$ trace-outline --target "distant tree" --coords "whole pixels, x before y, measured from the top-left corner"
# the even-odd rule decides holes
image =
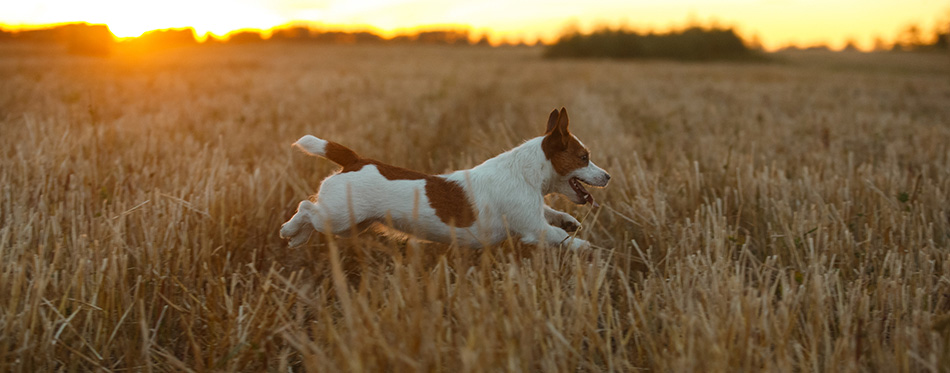
[[[938,33],[934,45],[937,49],[942,50],[950,50],[950,33]]]
[[[814,44],[816,45],[809,46],[803,49],[806,51],[822,52],[831,50],[827,45],[823,44]]]
[[[780,48],[779,49],[780,52],[801,51],[802,49],[797,45],[793,43],[790,43]]]
[[[227,40],[228,43],[239,44],[253,43],[260,42],[264,40],[262,36],[259,32],[253,31],[241,31],[236,33],[231,34]]]
[[[859,50],[854,39],[850,39],[848,40],[847,40],[846,44],[842,51],[851,52],[855,52],[859,51]]]
[[[489,39],[487,34],[483,34],[474,45],[481,46],[491,46]]]
[[[500,41],[497,45],[499,47],[511,47],[516,45],[518,41],[514,39],[509,37],[510,38],[505,38]]]
[[[93,25],[85,23],[72,23],[52,27],[14,32],[8,32],[0,30],[0,41],[15,41],[40,44],[60,45],[65,46],[68,52],[74,54],[92,55],[101,56],[110,54],[116,41],[113,34],[106,25]]]
[[[389,40],[390,43],[397,44],[407,44],[411,43],[415,41],[415,39],[412,35],[402,34],[394,37]]]
[[[183,28],[181,29],[169,29],[149,31],[138,37],[124,41],[119,45],[123,50],[133,53],[139,53],[152,52],[182,47],[198,45],[194,28]]]
[[[547,47],[545,57],[604,58],[653,58],[697,61],[759,58],[731,28],[709,28],[691,27],[684,30],[660,34],[654,33],[641,34],[636,32],[622,30],[602,29],[589,34],[577,33],[563,36],[554,44]]]
[[[27,30],[22,30],[15,33],[15,38],[19,41],[31,43],[37,43],[60,44],[65,43],[65,35],[66,25],[53,27]]]
[[[307,41],[310,37],[310,29],[306,27],[296,26],[294,27],[282,28],[274,30],[272,34],[271,40],[278,41]]]
[[[364,31],[362,32],[357,32],[353,33],[355,42],[359,44],[370,44],[379,43],[385,40],[380,36],[376,34],[371,32]]]
[[[339,31],[328,31],[324,32],[319,32],[313,35],[313,39],[318,42],[322,43],[333,44],[352,44],[356,43],[356,36],[351,33]]]
[[[6,42],[15,40],[15,33],[0,29],[0,42]]]
[[[67,48],[68,53],[76,54],[102,56],[109,55],[116,41],[113,34],[106,25],[72,24],[74,25],[66,25],[64,30]]]
[[[879,36],[875,37],[874,41],[873,50],[876,51],[887,51],[889,48],[883,39]]]
[[[434,31],[424,31],[419,33],[416,37],[416,41],[423,44],[461,45],[465,45],[469,44],[469,33],[466,29],[461,31],[455,30],[436,30]]]
[[[948,19],[945,21],[938,21],[937,26],[934,31],[935,37],[933,47],[937,50],[946,51],[950,51],[950,12],[948,12]]]
[[[214,45],[221,44],[225,42],[223,39],[216,36],[210,32],[206,32],[204,36],[204,40],[202,44],[207,45]]]
[[[918,49],[924,45],[921,29],[916,25],[911,24],[906,27],[898,36],[897,40],[894,45],[894,50],[913,50]]]
[[[754,34],[751,39],[748,43],[748,48],[754,51],[763,51],[764,49],[762,43],[758,34]]]

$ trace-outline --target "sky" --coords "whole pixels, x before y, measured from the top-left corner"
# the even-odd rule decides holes
[[[266,29],[296,21],[305,21],[328,28],[349,30],[368,29],[386,36],[419,28],[466,28],[476,35],[489,32],[493,41],[552,41],[566,29],[587,31],[599,26],[622,26],[636,30],[662,31],[694,23],[735,27],[743,38],[757,38],[766,49],[772,50],[792,44],[803,46],[826,44],[838,49],[851,39],[864,49],[872,47],[875,37],[890,41],[910,24],[918,24],[929,35],[939,22],[950,25],[950,0],[637,0],[588,0],[584,1],[540,0],[490,0],[472,1],[448,0],[218,0],[0,0],[0,26],[7,29],[70,22],[105,23],[118,37],[133,37],[154,29],[193,27],[200,36],[208,32],[221,36],[238,29]]]

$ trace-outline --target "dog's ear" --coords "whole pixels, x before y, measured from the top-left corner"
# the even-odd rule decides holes
[[[566,108],[562,107],[559,112],[557,109],[553,110],[549,116],[549,118],[546,129],[545,134],[548,135],[557,130],[561,135],[565,135],[569,134],[568,128],[569,120]]]
[[[556,127],[558,123],[558,121],[559,113],[557,109],[554,109],[551,113],[548,120],[545,132],[545,135],[550,134]]]
[[[570,133],[568,129],[569,121],[568,114],[566,108],[562,107],[558,116],[558,120],[557,125],[558,130],[562,132],[562,134],[566,135]]]
[[[569,119],[565,108],[562,107],[559,113],[556,109],[550,114],[544,140],[542,145],[548,149],[557,151],[566,149],[572,136],[568,130]]]
[[[566,108],[562,107],[558,116],[556,127],[551,134],[557,134],[563,149],[566,149],[570,140],[572,136],[568,130],[569,120]]]

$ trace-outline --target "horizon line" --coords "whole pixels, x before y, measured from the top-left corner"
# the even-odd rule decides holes
[[[469,34],[468,41],[474,44],[486,38],[491,46],[518,45],[552,45],[561,38],[572,33],[588,34],[601,30],[620,30],[641,33],[668,33],[692,28],[734,30],[744,42],[753,44],[763,51],[774,52],[789,49],[800,49],[823,48],[834,51],[856,49],[866,53],[881,49],[875,48],[863,48],[852,41],[839,48],[833,48],[828,40],[803,45],[792,42],[778,43],[771,48],[766,47],[755,33],[751,37],[743,37],[737,25],[722,25],[715,22],[708,22],[704,25],[692,19],[684,24],[667,26],[660,30],[648,28],[639,28],[628,25],[612,26],[605,24],[595,26],[586,31],[581,31],[577,25],[568,25],[553,37],[545,38],[537,35],[533,38],[504,36],[498,32],[489,28],[476,28],[468,24],[438,23],[396,28],[389,30],[366,24],[330,24],[316,21],[294,20],[267,28],[246,27],[234,29],[222,34],[216,33],[209,30],[201,34],[195,26],[172,27],[151,29],[134,36],[117,36],[108,23],[98,23],[83,21],[77,21],[36,24],[9,24],[0,22],[0,32],[16,33],[51,29],[62,26],[73,25],[105,26],[115,41],[122,42],[137,39],[151,33],[165,31],[190,30],[196,42],[205,43],[212,39],[219,42],[228,42],[235,35],[243,33],[256,33],[264,40],[271,40],[278,31],[304,27],[313,35],[323,32],[362,33],[369,33],[386,40],[391,40],[401,37],[417,36],[426,32],[464,32]],[[899,44],[898,37],[893,37],[889,43],[880,38],[889,48]]]

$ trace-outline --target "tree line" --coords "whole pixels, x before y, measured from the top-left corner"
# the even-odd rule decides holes
[[[290,26],[272,29],[268,38],[259,31],[238,31],[221,38],[209,34],[200,39],[193,28],[170,29],[149,31],[138,37],[122,39],[116,38],[106,25],[95,25],[83,23],[73,23],[38,29],[14,31],[0,30],[0,43],[19,43],[63,45],[69,53],[91,55],[108,55],[117,50],[137,53],[156,51],[185,46],[216,44],[241,44],[269,42],[335,44],[412,44],[474,46],[491,46],[486,34],[474,39],[468,30],[433,30],[402,34],[388,38],[370,31],[343,31],[321,30],[306,26]],[[589,33],[574,31],[566,32],[555,42],[545,47],[544,55],[549,58],[650,58],[695,61],[718,60],[755,60],[764,58],[759,46],[742,38],[731,28],[690,26],[684,29],[664,33],[638,32],[622,29],[601,28]],[[873,48],[877,51],[950,51],[950,24],[933,31],[933,35],[927,35],[919,26],[911,25],[902,30],[890,46],[878,37]],[[852,41],[844,50],[857,50]],[[824,45],[805,49],[827,49]],[[796,46],[787,49],[803,49]]]
[[[107,55],[118,50],[136,52],[156,51],[185,46],[223,44],[241,44],[271,42],[333,44],[426,44],[430,45],[487,46],[492,45],[485,34],[475,40],[468,30],[429,30],[397,35],[388,39],[369,31],[328,31],[299,26],[272,29],[268,38],[261,31],[238,31],[221,38],[210,35],[200,39],[193,28],[168,29],[149,31],[138,37],[122,39],[116,38],[106,25],[95,25],[83,23],[74,23],[32,30],[8,31],[0,29],[0,43],[21,43],[59,45],[65,46],[69,53],[91,55]]]

